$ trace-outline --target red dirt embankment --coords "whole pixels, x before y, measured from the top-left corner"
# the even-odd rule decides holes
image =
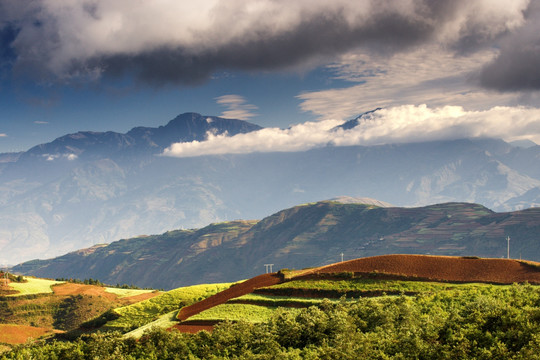
[[[29,338],[38,338],[46,334],[55,332],[55,330],[47,328],[29,326],[25,325],[4,324],[0,324],[0,343],[12,344],[23,344],[28,341]]]
[[[511,259],[492,259],[420,255],[385,255],[372,257],[356,259],[317,268],[302,274],[303,276],[311,274],[348,272],[361,273],[371,273],[375,272],[436,281],[455,282],[477,282],[501,284],[507,284],[518,283],[527,281],[532,284],[540,284],[540,263],[520,261]]]
[[[274,273],[272,274],[266,274],[260,275],[238,284],[236,284],[225,290],[192,305],[182,308],[177,317],[181,321],[185,320],[192,316],[215,306],[222,304],[231,299],[234,298],[251,293],[256,288],[271,286],[281,282],[281,278]]]
[[[55,295],[63,296],[76,295],[81,295],[100,296],[111,301],[116,301],[124,305],[128,305],[151,298],[158,295],[158,292],[153,292],[145,293],[133,296],[119,298],[118,295],[106,291],[104,287],[100,286],[72,283],[64,283],[62,284],[54,285],[52,288]]]

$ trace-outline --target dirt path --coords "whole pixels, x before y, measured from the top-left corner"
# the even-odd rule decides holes
[[[230,299],[251,293],[256,288],[271,286],[280,283],[281,279],[277,274],[273,273],[274,274],[263,274],[233,286],[208,298],[189,306],[182,308],[177,317],[181,321],[188,319],[190,317],[203,311],[226,302]]]

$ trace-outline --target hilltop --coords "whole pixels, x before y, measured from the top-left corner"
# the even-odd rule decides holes
[[[120,240],[105,246],[101,245],[82,251],[73,252],[54,259],[29,261],[13,268],[18,273],[54,278],[71,276],[80,278],[93,277],[107,283],[132,283],[142,287],[172,288],[200,283],[225,282],[234,281],[259,274],[265,269],[264,264],[274,264],[274,269],[315,267],[335,263],[343,252],[345,260],[385,254],[420,254],[487,257],[492,258],[506,257],[507,246],[506,237],[511,236],[510,257],[540,261],[540,243],[536,240],[540,229],[540,208],[504,213],[496,213],[478,204],[460,203],[448,203],[416,208],[382,207],[374,205],[323,201],[293,207],[278,212],[259,221],[234,221],[214,224],[198,229],[170,231],[164,234]]]

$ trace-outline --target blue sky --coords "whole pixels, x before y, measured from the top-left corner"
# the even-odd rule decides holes
[[[347,145],[418,141],[471,136],[503,137],[507,140],[530,139],[540,144],[540,2],[536,0],[488,0],[440,2],[427,0],[393,1],[357,1],[203,0],[196,2],[125,0],[32,0],[26,1],[0,0],[0,152],[21,151],[68,133],[84,130],[125,132],[135,126],[160,126],[184,111],[241,118],[272,129],[265,136],[284,139],[268,151],[292,149],[290,144],[306,143],[300,150],[328,142]],[[321,134],[332,125],[377,107],[386,109],[352,136],[331,139]],[[218,146],[223,151],[251,151],[252,140],[244,138],[211,139],[196,151],[213,153]],[[180,148],[169,155],[183,156]]]

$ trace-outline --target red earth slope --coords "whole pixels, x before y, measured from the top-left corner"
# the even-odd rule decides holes
[[[329,265],[313,269],[308,272],[304,272],[303,275],[311,274],[348,272],[363,273],[371,273],[376,272],[426,280],[453,282],[479,282],[501,284],[512,284],[526,281],[533,284],[540,284],[540,263],[522,261],[510,259],[496,259],[417,255],[385,255],[358,259]]]

